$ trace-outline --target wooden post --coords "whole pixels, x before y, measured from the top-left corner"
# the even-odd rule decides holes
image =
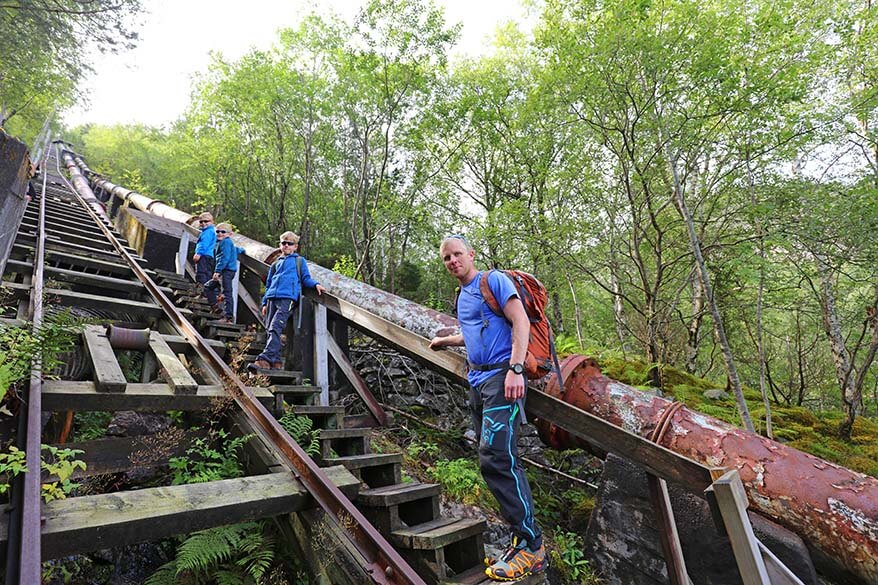
[[[238,292],[239,288],[240,270],[237,270],[233,278],[232,285],[232,293],[233,315],[233,322],[237,323]]]
[[[329,380],[328,361],[329,363],[327,342],[328,338],[327,315],[327,311],[325,306],[321,304],[317,304],[315,308],[314,356],[314,365],[315,377],[314,384],[321,388],[320,397],[320,405],[325,406],[329,406]]]
[[[127,382],[113,350],[102,326],[96,325],[86,325],[83,331],[83,346],[91,362],[93,373],[93,379],[98,392],[126,392]]]
[[[183,229],[181,234],[179,247],[176,260],[176,272],[181,276],[185,274],[185,269],[187,261],[189,242],[189,234],[187,230]]]
[[[689,585],[690,581],[687,572],[677,529],[667,487],[666,481],[652,474],[647,474],[649,492],[656,518],[661,544],[666,562],[668,575],[671,585]]]
[[[734,556],[744,585],[771,585],[767,570],[747,513],[748,501],[744,487],[737,470],[733,469],[727,472],[718,479],[706,490],[709,500],[714,500],[731,543]]]

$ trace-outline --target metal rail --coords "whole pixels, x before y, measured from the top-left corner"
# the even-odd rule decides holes
[[[19,427],[20,437],[23,430],[26,470],[18,486],[21,496],[13,507],[10,519],[10,536],[7,559],[6,583],[38,584],[41,580],[40,507],[41,501],[41,447],[42,413],[41,395],[42,387],[42,357],[38,354],[33,357],[25,408],[26,416],[21,419],[24,423],[24,428]],[[38,211],[38,232],[36,236],[28,315],[34,331],[41,327],[43,319],[43,290],[45,243],[45,200],[47,181],[46,163],[48,159],[48,149],[44,149],[40,165],[43,170],[43,179]]]
[[[183,316],[102,222],[93,208],[85,202],[93,193],[86,183],[87,194],[76,193],[82,205],[94,218],[107,238],[165,312],[168,318],[205,361],[224,382],[224,386],[250,420],[281,453],[293,471],[316,501],[367,562],[365,568],[374,583],[421,584],[425,583],[386,540],[327,477],[320,468],[286,432],[260,402],[256,399],[236,374],[205,341],[198,332]],[[71,154],[65,151],[63,158],[72,178],[83,177]],[[82,182],[73,180],[79,186]]]

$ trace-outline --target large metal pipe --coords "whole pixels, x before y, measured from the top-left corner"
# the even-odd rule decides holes
[[[673,416],[662,445],[709,466],[721,466],[738,469],[744,479],[753,508],[799,534],[816,549],[867,583],[878,583],[878,480],[852,471],[684,408]],[[604,376],[593,362],[582,356],[572,356],[563,364],[565,401],[576,400],[576,406],[641,436],[648,437],[669,401],[648,395]],[[456,319],[310,263],[309,269],[331,293],[423,337],[445,334],[457,329]],[[101,179],[103,189],[121,189],[129,201],[145,211],[191,224],[193,217],[154,200],[121,188]],[[252,258],[269,263],[280,253],[276,248],[237,234],[233,239]],[[570,444],[559,429],[542,429],[541,435],[547,444],[561,448]]]
[[[745,485],[752,508],[797,533],[813,549],[817,549],[816,562],[830,558],[866,583],[878,583],[878,479],[842,467],[777,442],[683,407],[673,414],[660,442],[662,446],[708,466],[738,470]],[[545,386],[546,393],[645,438],[649,438],[672,401],[648,394],[606,377],[594,360],[580,356],[570,356],[562,362],[563,394],[554,378]],[[579,442],[549,421],[541,420],[537,424],[542,441],[556,449],[570,448]]]
[[[94,195],[89,185],[89,181],[80,170],[70,152],[65,150],[62,154],[62,160],[70,175],[71,182],[77,191],[90,193],[90,196],[84,198],[87,204],[104,220],[109,221],[106,212],[105,206]]]

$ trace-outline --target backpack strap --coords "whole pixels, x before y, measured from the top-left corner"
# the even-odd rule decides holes
[[[302,309],[303,303],[304,287],[302,277],[302,256],[296,255],[295,259],[300,288],[300,296],[298,300],[297,316],[295,324],[295,330],[298,332],[300,328],[301,324],[303,308]]]
[[[489,275],[497,270],[493,269],[483,273],[483,275],[479,285],[481,295],[485,303],[498,317],[506,318],[502,311],[496,298],[489,285]]]

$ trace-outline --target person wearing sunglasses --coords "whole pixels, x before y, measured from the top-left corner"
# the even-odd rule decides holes
[[[280,238],[280,247],[283,254],[271,265],[266,281],[266,289],[262,301],[262,313],[266,318],[265,325],[267,336],[265,349],[248,368],[252,370],[267,369],[282,370],[284,366],[281,337],[290,315],[300,299],[303,287],[314,288],[318,295],[326,291],[310,274],[306,259],[298,254],[299,237],[294,233],[289,231],[283,233]]]
[[[205,212],[199,215],[199,225],[201,232],[196,243],[193,259],[195,266],[195,280],[202,288],[203,294],[211,306],[216,305],[218,292],[214,288],[205,286],[212,278],[215,271],[215,258],[216,232],[213,224],[214,219],[211,213]]]
[[[216,265],[212,280],[206,287],[217,288],[222,287],[224,322],[229,323],[234,323],[234,304],[233,283],[234,277],[238,269],[238,255],[243,252],[243,248],[237,247],[231,238],[233,231],[231,224],[227,223],[221,223],[216,226],[217,243],[215,250]]]

